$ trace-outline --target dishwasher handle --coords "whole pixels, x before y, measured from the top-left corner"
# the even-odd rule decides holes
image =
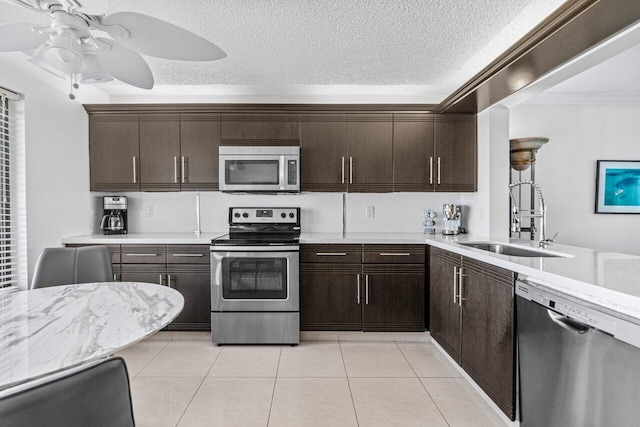
[[[555,312],[547,308],[547,310],[549,317],[553,322],[571,332],[579,334],[584,334],[589,331],[591,327],[583,323],[562,315]]]

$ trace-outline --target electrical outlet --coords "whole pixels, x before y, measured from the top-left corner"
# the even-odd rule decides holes
[[[366,209],[366,218],[369,219],[374,219],[375,217],[375,207],[373,206],[367,206]]]
[[[146,206],[145,211],[145,215],[147,218],[151,218],[154,217],[154,206]]]

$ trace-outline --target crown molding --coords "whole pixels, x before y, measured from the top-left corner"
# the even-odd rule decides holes
[[[640,0],[569,0],[495,60],[443,101],[439,106],[442,112],[465,112],[476,113],[495,104],[565,63],[594,47],[640,20]]]

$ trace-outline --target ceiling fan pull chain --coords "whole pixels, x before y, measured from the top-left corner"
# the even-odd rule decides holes
[[[70,74],[70,89],[69,98],[73,101],[76,97],[73,92],[74,90],[79,88],[79,86],[76,81],[76,75],[74,74]]]

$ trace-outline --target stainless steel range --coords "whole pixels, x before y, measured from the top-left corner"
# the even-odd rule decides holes
[[[212,240],[211,250],[212,298],[211,302],[212,330],[212,342],[218,344],[299,344],[299,256],[300,208],[229,208],[229,234]]]

